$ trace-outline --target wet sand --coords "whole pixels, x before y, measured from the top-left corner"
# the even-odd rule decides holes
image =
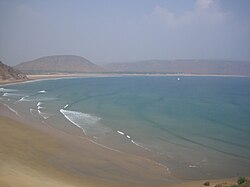
[[[0,125],[1,129],[0,134],[0,186],[35,186],[62,186],[165,186],[170,182],[168,174],[164,168],[144,158],[124,153],[117,152],[106,149],[91,142],[84,137],[80,138],[48,127],[41,124],[25,124],[7,109],[4,105],[0,105]]]

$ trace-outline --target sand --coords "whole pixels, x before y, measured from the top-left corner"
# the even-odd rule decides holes
[[[0,103],[0,186],[8,187],[10,186],[31,187],[35,186],[39,187],[46,186],[60,187],[73,186],[94,186],[111,186],[147,186],[186,187],[202,187],[205,181],[210,181],[211,186],[221,183],[235,184],[237,178],[228,179],[195,181],[172,185],[171,183],[177,183],[181,181],[170,175],[165,168],[145,158],[125,153],[116,152],[97,145],[90,141],[85,137],[71,134],[37,123],[24,121],[17,116],[5,106]],[[56,76],[39,75],[35,77],[33,75],[32,79],[51,78],[56,78],[65,77],[64,75]],[[71,77],[74,75],[67,75]]]
[[[124,153],[119,153],[106,149],[91,142],[83,136],[79,137],[44,126],[38,126],[39,124],[35,124],[31,125],[22,123],[20,119],[13,119],[14,114],[8,114],[11,113],[6,107],[0,104],[0,182],[0,186],[35,186],[62,186],[164,186],[170,181],[166,180],[168,176],[165,169],[151,161],[144,158]]]

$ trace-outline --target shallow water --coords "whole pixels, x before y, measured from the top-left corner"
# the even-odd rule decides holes
[[[0,89],[0,102],[5,103],[24,118],[37,118],[56,128],[61,129],[68,125],[74,126],[96,142],[115,150],[142,155],[168,167],[170,172],[175,176],[187,179],[194,179],[220,177],[226,177],[250,174],[250,78],[222,77],[181,77],[179,81],[174,77],[107,77],[105,78],[83,78],[48,80],[5,86]]]

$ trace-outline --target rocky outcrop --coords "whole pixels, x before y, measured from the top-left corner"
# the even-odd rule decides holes
[[[0,60],[0,80],[26,80],[28,79],[26,75],[20,71],[13,68],[5,64],[3,64]]]

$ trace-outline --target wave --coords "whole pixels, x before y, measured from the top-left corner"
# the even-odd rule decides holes
[[[0,88],[0,92],[13,92],[18,91],[13,89]]]
[[[130,138],[132,137],[126,134],[122,131],[117,130],[116,132],[124,136],[129,139],[130,139],[131,143],[132,143],[137,146],[145,150],[150,151],[152,151],[150,149],[146,147],[141,145],[140,143],[136,142],[132,139]]]
[[[69,105],[70,104],[66,104],[64,107],[65,110]]]
[[[72,119],[72,117],[70,117],[70,111],[67,111],[63,109],[60,109],[60,111],[64,116],[67,120],[68,120],[73,124],[79,128],[85,133],[83,134],[86,134],[85,130]]]
[[[192,168],[197,168],[199,166],[194,165],[190,165],[187,167]]]
[[[42,102],[38,102],[37,105],[38,110],[43,109],[41,108],[45,108],[40,105],[44,104]]]
[[[17,101],[15,102],[21,102],[26,100],[24,99],[30,96],[25,96],[23,97]]]
[[[118,131],[116,132],[122,135],[126,134],[125,133],[121,131]]]
[[[41,110],[37,109],[39,110],[37,110],[39,114],[42,118],[46,120],[47,119],[52,116],[52,114],[44,113],[46,112],[41,112]]]
[[[30,112],[32,116],[37,117],[34,113],[33,111],[37,111],[34,109],[30,108]]]
[[[3,96],[6,97],[21,97],[26,95],[22,94],[10,93],[6,92],[8,93],[4,93]]]
[[[43,97],[31,98],[30,96],[26,96],[17,101],[18,102],[22,101],[29,102],[36,102],[47,101],[51,101],[57,99],[55,98]],[[26,99],[29,98],[31,99]]]
[[[8,109],[14,113],[19,117],[22,118],[18,112],[6,104],[5,103],[1,103],[8,108]]]
[[[45,90],[40,90],[42,91],[38,91],[38,93],[47,93],[47,91]]]
[[[150,149],[146,147],[141,145],[140,143],[136,142],[132,139],[131,138],[131,142],[135,145],[145,150],[150,151],[152,151]]]
[[[37,107],[41,105],[42,103],[43,102],[38,102],[37,105]]]
[[[102,119],[100,117],[94,116],[89,114],[76,111],[72,111],[63,109],[60,109],[60,111],[64,116],[66,119],[79,128],[87,135],[95,135],[104,134],[111,131],[108,127],[105,127],[98,122]]]

